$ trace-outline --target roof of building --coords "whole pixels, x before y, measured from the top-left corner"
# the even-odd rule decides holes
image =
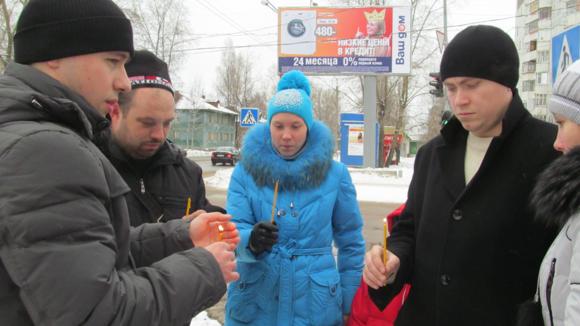
[[[177,104],[176,107],[177,110],[202,110],[218,112],[233,115],[239,114],[234,111],[224,107],[219,104],[219,101],[215,102],[207,103],[210,102],[202,98],[191,98],[187,96],[183,95]]]

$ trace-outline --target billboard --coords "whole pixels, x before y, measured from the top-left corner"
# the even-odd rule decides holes
[[[278,69],[281,74],[296,69],[308,74],[410,74],[410,52],[411,26],[410,7],[390,7],[342,8],[306,7],[278,8],[279,23],[278,40]]]
[[[580,58],[580,26],[576,26],[565,31],[557,35],[552,38],[552,53],[551,57],[552,73],[551,75],[553,84],[556,81],[558,74],[562,73],[569,65]]]

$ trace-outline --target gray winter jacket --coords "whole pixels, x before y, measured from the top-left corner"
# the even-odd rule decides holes
[[[0,78],[0,313],[2,325],[183,325],[195,314],[217,302],[225,291],[225,283],[218,264],[210,253],[203,249],[193,249],[187,233],[187,225],[179,220],[131,229],[124,195],[129,189],[110,163],[90,140],[95,132],[108,126],[107,122],[79,96],[61,84],[32,67],[11,63]]]
[[[547,252],[540,267],[538,284],[539,298],[542,308],[543,321],[546,326],[575,326],[580,325],[580,147],[555,161],[542,173],[534,189],[532,200],[537,216],[547,224],[560,226],[561,230]]]
[[[540,268],[539,280],[539,293],[542,306],[542,313],[545,325],[552,326],[575,326],[580,325],[580,212],[570,219],[557,236],[545,257]]]

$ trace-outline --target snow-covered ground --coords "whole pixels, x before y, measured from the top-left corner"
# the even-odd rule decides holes
[[[217,321],[213,319],[212,319],[208,316],[206,311],[203,311],[191,320],[190,326],[221,326],[221,324]]]
[[[388,168],[349,168],[350,173],[357,192],[358,201],[402,203],[406,201],[408,187],[413,173],[414,158],[402,158],[399,165]],[[225,189],[228,187],[233,168],[219,169],[214,176],[205,179],[205,183],[214,187]],[[190,326],[222,326],[219,322],[208,317],[205,311],[194,318],[191,322]]]
[[[190,156],[191,158],[196,157],[207,157],[211,156],[211,151],[207,151],[190,149],[186,149],[188,159]]]
[[[357,192],[358,201],[377,202],[402,203],[406,201],[407,191],[413,172],[413,166],[414,158],[402,158],[401,162],[398,166],[394,166],[387,168],[349,168],[350,173]],[[219,169],[214,176],[205,179],[206,184],[216,188],[227,189],[234,168]]]

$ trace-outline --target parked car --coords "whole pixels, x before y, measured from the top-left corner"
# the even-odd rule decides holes
[[[240,154],[238,149],[234,147],[219,147],[214,151],[212,152],[211,157],[211,161],[214,166],[218,163],[222,163],[224,166],[227,163],[231,164],[233,167],[239,159]]]

